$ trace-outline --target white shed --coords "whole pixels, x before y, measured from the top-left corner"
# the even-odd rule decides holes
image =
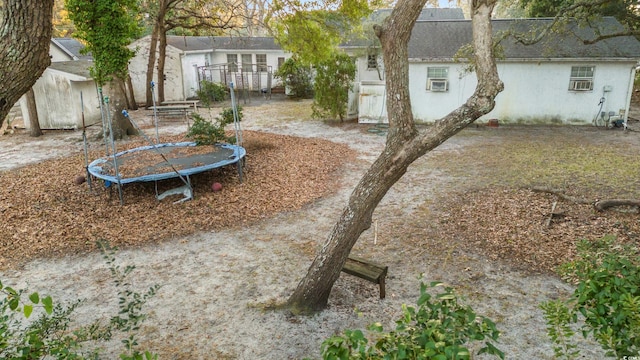
[[[75,129],[82,128],[83,120],[83,109],[81,99],[81,93],[84,105],[84,121],[87,126],[101,122],[101,116],[99,106],[99,100],[95,83],[89,74],[90,61],[84,60],[74,60],[76,61],[53,62],[36,82],[33,87],[35,96],[39,122],[41,129]],[[28,112],[26,106],[26,100],[21,99],[20,103],[25,125],[28,129],[29,125]]]

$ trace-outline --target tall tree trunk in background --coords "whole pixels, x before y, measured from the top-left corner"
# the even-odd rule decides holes
[[[155,23],[151,37],[148,60],[146,76],[146,107],[148,108],[153,105],[153,95],[152,91],[151,84],[153,80],[155,71],[158,37],[159,32],[164,28],[164,20],[163,22],[164,16],[163,7],[161,6],[159,11],[158,18]]]
[[[323,246],[288,301],[289,308],[295,313],[311,313],[325,308],[332,288],[351,250],[364,230],[370,227],[374,210],[390,188],[403,176],[410,164],[454,135],[481,116],[491,111],[495,104],[494,99],[504,87],[498,76],[492,48],[491,12],[497,0],[472,0],[471,9],[476,72],[478,84],[473,95],[463,105],[440,120],[423,132],[419,132],[415,125],[411,108],[408,73],[408,51],[407,46],[413,26],[426,0],[399,0],[391,15],[381,25],[374,28],[382,46],[386,76],[386,102],[390,127],[385,148],[354,189],[343,212]]]
[[[32,86],[50,64],[49,50],[52,30],[53,0],[4,0],[0,8],[0,127],[12,107]]]
[[[131,76],[128,74],[126,78],[125,87],[125,91],[127,98],[127,105],[128,109],[133,110],[138,110],[138,105],[135,98],[134,88],[132,82]]]
[[[36,103],[35,95],[32,88],[25,93],[28,114],[30,127],[30,131],[29,133],[31,137],[38,137],[44,134],[43,133],[40,127],[39,120]]]
[[[159,43],[158,66],[158,102],[161,103],[165,100],[165,76],[164,72],[166,60],[166,54],[167,40],[166,31],[161,31],[159,35]]]

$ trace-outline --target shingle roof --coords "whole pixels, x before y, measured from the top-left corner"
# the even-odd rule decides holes
[[[574,23],[567,25],[567,30],[547,37],[542,41],[533,45],[524,45],[516,42],[512,36],[501,41],[506,59],[542,59],[583,58],[640,58],[640,43],[636,38],[631,36],[610,38],[586,46],[581,39],[591,39],[595,36],[592,28],[580,27]],[[419,21],[415,24],[409,44],[409,58],[418,60],[451,59],[462,45],[471,44],[472,38],[471,20],[454,20],[452,21]],[[502,31],[514,31],[523,32],[536,28],[540,28],[551,23],[552,19],[499,19],[492,21],[494,33]],[[622,27],[613,17],[607,17],[602,19],[601,28],[611,32]]]
[[[85,46],[76,39],[74,38],[52,38],[52,43],[56,46],[62,51],[68,54],[71,58],[76,59],[89,60],[93,57],[89,54],[85,55],[80,52]]]
[[[461,20],[465,18],[462,8],[423,8],[417,20],[429,21],[430,20]],[[373,22],[381,21],[390,15],[393,9],[381,9],[373,12],[369,17],[369,21],[375,21]]]
[[[202,51],[218,49],[225,50],[281,50],[281,47],[275,43],[274,38],[270,37],[218,37],[196,36],[167,36],[167,43],[170,45],[183,51]]]
[[[88,60],[71,60],[73,61],[52,62],[49,68],[83,77],[87,79],[91,79],[89,68],[94,64]]]

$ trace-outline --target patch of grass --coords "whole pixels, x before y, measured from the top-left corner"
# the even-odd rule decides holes
[[[436,168],[458,178],[465,178],[476,183],[480,187],[500,186],[505,187],[524,187],[543,186],[564,190],[569,194],[590,199],[609,197],[619,197],[634,198],[640,196],[638,176],[640,172],[640,159],[637,155],[640,150],[640,146],[628,142],[608,141],[588,138],[603,135],[599,132],[572,132],[564,129],[556,134],[545,132],[541,137],[533,128],[530,137],[521,135],[513,136],[506,132],[498,135],[498,139],[494,139],[495,134],[490,135],[492,139],[481,140],[464,148],[459,156],[453,156],[449,153],[433,156],[433,163]]]

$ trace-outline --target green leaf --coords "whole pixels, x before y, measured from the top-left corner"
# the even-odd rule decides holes
[[[44,309],[47,314],[51,314],[53,311],[53,302],[51,297],[49,296],[46,297],[42,299],[42,304],[44,305]]]
[[[27,318],[29,318],[33,310],[33,306],[31,305],[24,305],[23,310],[24,316]]]
[[[29,296],[30,301],[34,304],[38,304],[39,302],[39,295],[36,291]]]

